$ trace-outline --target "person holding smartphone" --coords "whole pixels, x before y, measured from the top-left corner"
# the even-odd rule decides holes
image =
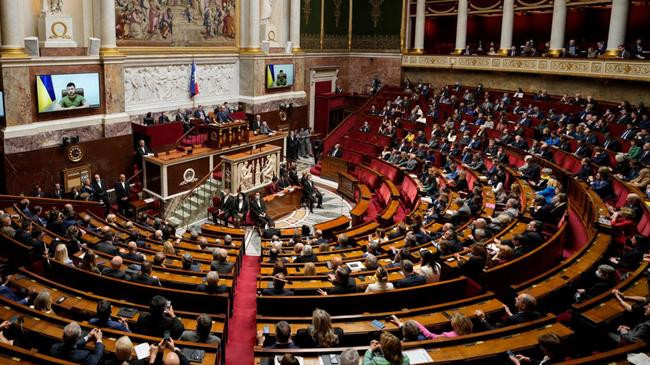
[[[178,339],[182,334],[184,330],[184,325],[175,315],[173,308],[170,301],[160,295],[156,295],[151,300],[149,312],[145,312],[140,315],[137,322],[137,327],[140,333],[152,336],[162,337],[165,332],[169,331],[171,335],[171,338]]]

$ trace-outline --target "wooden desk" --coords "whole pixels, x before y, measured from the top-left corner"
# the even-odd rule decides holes
[[[351,219],[344,216],[339,217],[332,220],[321,223],[314,225],[314,230],[321,230],[323,233],[323,237],[331,237],[333,232],[348,229]]]
[[[301,206],[302,188],[294,186],[290,190],[283,190],[282,192],[271,195],[266,195],[263,199],[266,205],[268,215],[274,220],[276,220],[300,208]]]
[[[347,173],[348,169],[348,163],[346,160],[330,156],[324,156],[321,162],[321,176],[319,177],[326,179],[339,182],[338,181],[339,172]]]
[[[199,131],[208,134],[208,139],[206,143],[207,146],[218,149],[242,144],[249,142],[249,125],[247,121],[243,120],[236,120],[228,123],[218,124],[199,124]]]

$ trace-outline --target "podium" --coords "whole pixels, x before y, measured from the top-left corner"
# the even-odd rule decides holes
[[[223,187],[229,189],[233,192],[240,191],[246,193],[259,189],[270,183],[273,177],[279,175],[279,171],[282,148],[277,146],[266,144],[265,146],[248,151],[227,155],[222,155],[221,160],[223,164],[223,173],[222,177]]]
[[[200,125],[199,130],[202,132],[207,132],[208,137],[206,145],[212,148],[219,149],[236,145],[244,144],[249,142],[249,125],[247,121],[243,120],[236,120],[232,122],[221,124],[216,124]]]
[[[339,173],[348,173],[348,163],[346,160],[330,156],[324,156],[322,160],[321,167],[321,177],[329,180],[339,182]]]

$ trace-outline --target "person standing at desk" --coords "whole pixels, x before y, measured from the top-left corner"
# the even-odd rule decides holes
[[[128,211],[130,192],[130,185],[126,178],[124,174],[120,174],[118,182],[116,182],[114,188],[117,200],[118,207],[119,213],[126,215]]]
[[[287,146],[286,159],[290,161],[294,161],[296,160],[298,156],[299,142],[298,138],[294,130],[292,130],[287,138]]]
[[[170,121],[169,117],[165,114],[167,113],[163,111],[159,117],[158,119],[158,123],[161,124],[169,123]]]
[[[91,185],[94,191],[95,200],[103,202],[104,206],[105,214],[107,216],[110,211],[110,201],[108,197],[106,184],[99,174],[95,174]]]

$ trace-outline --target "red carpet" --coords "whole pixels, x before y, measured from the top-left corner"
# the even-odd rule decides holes
[[[260,270],[259,257],[244,255],[234,295],[234,301],[233,314],[228,323],[228,340],[226,346],[226,365],[254,364],[254,354],[253,349],[256,339],[256,277]]]

